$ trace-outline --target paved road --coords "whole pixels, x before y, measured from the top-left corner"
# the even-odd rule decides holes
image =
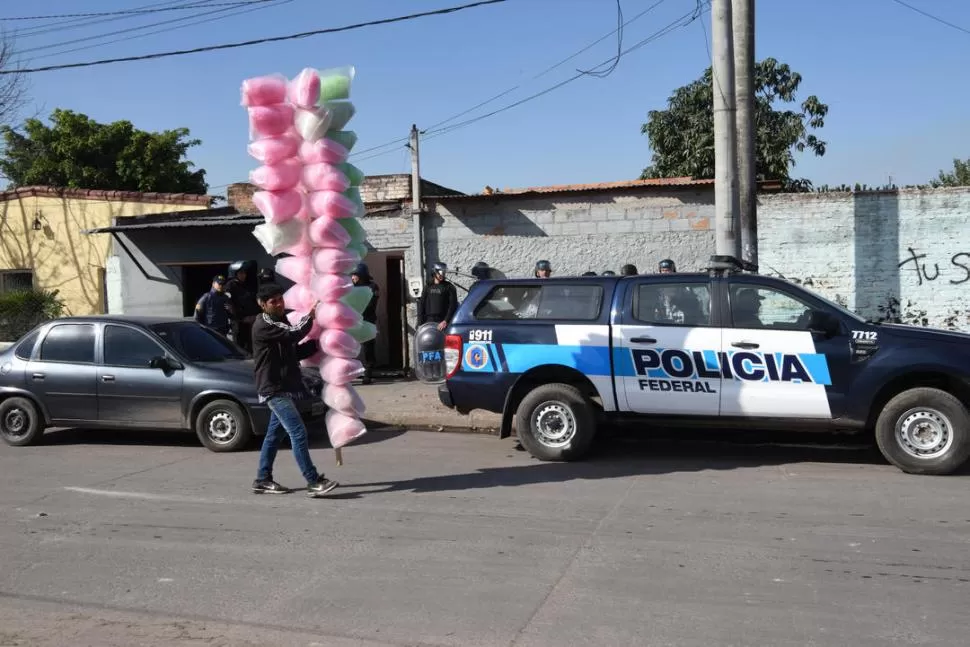
[[[967,476],[939,478],[907,476],[880,462],[869,450],[618,441],[588,463],[568,465],[540,464],[493,437],[426,433],[372,434],[371,443],[346,450],[344,467],[333,467],[329,449],[315,450],[322,467],[348,485],[328,500],[248,494],[256,454],[214,455],[184,437],[151,435],[143,445],[122,434],[57,432],[46,447],[0,450],[0,645],[125,647],[136,645],[524,645],[773,645],[865,646],[966,644],[970,596],[970,517]],[[300,481],[290,455],[281,453],[277,476],[293,486]]]

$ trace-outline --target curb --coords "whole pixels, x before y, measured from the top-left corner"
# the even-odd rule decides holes
[[[452,433],[486,435],[498,436],[500,430],[496,427],[477,427],[444,425],[425,423],[401,423],[367,420],[366,422],[369,430],[380,431],[417,431],[433,433]]]

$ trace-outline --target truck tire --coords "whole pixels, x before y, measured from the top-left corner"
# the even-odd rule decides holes
[[[0,401],[0,436],[6,444],[13,446],[26,446],[39,443],[43,436],[45,428],[44,419],[37,407],[31,400],[21,397],[10,397]]]
[[[921,387],[902,391],[887,402],[877,419],[875,427],[875,435],[878,447],[887,460],[904,472],[912,474],[941,475],[950,474],[962,466],[970,456],[970,415],[964,405],[950,393],[938,389]]]
[[[572,461],[584,458],[589,451],[596,433],[596,421],[592,405],[575,386],[567,384],[555,383],[540,386],[532,390],[522,399],[516,411],[516,434],[519,441],[532,456],[543,461]]]
[[[243,449],[249,444],[253,437],[251,421],[245,410],[238,403],[225,399],[218,399],[208,403],[198,412],[195,421],[195,429],[200,442],[208,449],[213,452],[231,452]]]

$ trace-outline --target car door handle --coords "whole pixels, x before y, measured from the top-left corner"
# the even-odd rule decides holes
[[[635,337],[630,339],[631,343],[644,344],[653,344],[658,343],[656,339],[649,337]]]
[[[44,380],[46,374],[42,373],[33,373],[32,375],[32,379],[37,381]]]
[[[747,349],[756,349],[760,347],[760,345],[756,343],[752,342],[742,341],[737,342],[733,342],[731,345],[736,348]]]
[[[115,381],[115,377],[112,375],[103,375],[101,379],[102,379],[103,382],[111,382]]]

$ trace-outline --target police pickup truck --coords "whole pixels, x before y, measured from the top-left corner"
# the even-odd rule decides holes
[[[463,414],[479,409],[503,414],[500,436],[509,437],[513,428],[523,447],[539,460],[577,460],[588,452],[599,424],[615,417],[635,417],[647,425],[677,424],[793,430],[872,431],[885,459],[907,473],[950,474],[970,457],[970,335],[940,330],[871,322],[787,280],[760,275],[746,262],[718,256],[705,273],[491,280],[475,282],[445,332],[427,323],[415,335],[415,375],[424,382],[437,383],[441,402]]]

